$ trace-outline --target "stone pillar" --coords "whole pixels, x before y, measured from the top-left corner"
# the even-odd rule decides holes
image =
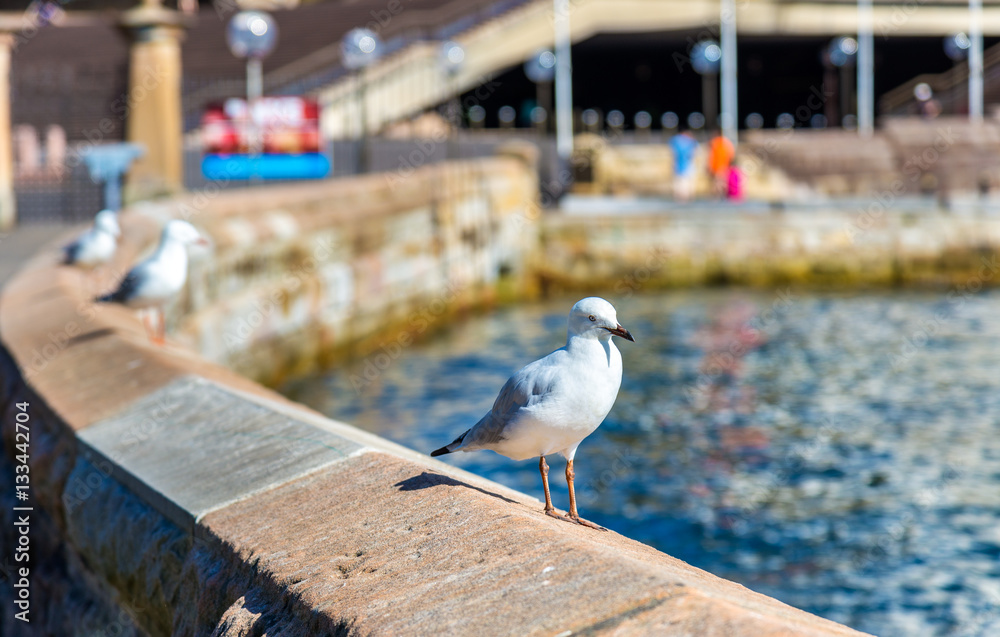
[[[12,228],[16,221],[16,204],[13,186],[13,164],[12,131],[10,96],[10,68],[12,48],[14,43],[14,35],[9,33],[1,33],[0,38],[0,232]]]
[[[126,140],[143,146],[145,153],[128,172],[125,190],[125,203],[158,196],[173,194],[183,189],[183,160],[181,88],[182,73],[180,44],[183,37],[184,17],[180,12],[162,7],[157,0],[144,0],[143,5],[124,13],[121,23],[131,39]]]

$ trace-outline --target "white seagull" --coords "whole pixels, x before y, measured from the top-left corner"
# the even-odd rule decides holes
[[[618,323],[615,308],[603,298],[589,297],[578,301],[569,312],[567,342],[565,346],[526,366],[511,377],[502,388],[491,410],[474,426],[448,445],[432,452],[431,457],[459,451],[489,449],[515,460],[540,457],[539,465],[545,496],[545,514],[603,531],[600,526],[580,518],[576,505],[573,463],[578,444],[602,423],[616,400],[622,377],[622,357],[611,336],[619,336],[633,342],[632,334]],[[559,514],[552,505],[548,481],[548,466],[544,456],[558,452],[567,459],[566,472],[570,505],[568,517]]]
[[[115,212],[111,210],[101,210],[95,217],[93,226],[83,233],[71,243],[63,247],[64,258],[63,265],[74,265],[89,269],[110,261],[114,254],[117,246],[117,239],[120,235],[120,230]]]
[[[159,344],[164,343],[164,327],[163,307],[167,301],[182,289],[186,281],[188,259],[187,246],[194,244],[208,245],[208,241],[188,222],[180,220],[171,220],[164,227],[158,247],[152,255],[132,268],[115,291],[98,298],[97,302],[116,302],[132,308],[143,310],[143,321],[151,340]],[[158,320],[158,328],[155,332],[149,323],[148,309],[154,309]]]

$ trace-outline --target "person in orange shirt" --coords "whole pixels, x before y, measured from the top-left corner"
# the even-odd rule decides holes
[[[708,156],[708,169],[714,178],[717,195],[724,196],[727,192],[730,167],[732,163],[735,153],[734,145],[718,131],[709,143]]]

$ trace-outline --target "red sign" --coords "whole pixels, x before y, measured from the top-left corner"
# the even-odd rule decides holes
[[[208,106],[202,118],[203,151],[207,154],[250,154],[255,147],[265,154],[295,154],[320,152],[319,117],[318,100],[295,96],[261,97],[249,109],[245,99],[231,98],[222,103]]]

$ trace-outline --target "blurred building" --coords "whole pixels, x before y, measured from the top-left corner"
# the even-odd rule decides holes
[[[451,86],[431,72],[399,81],[392,105],[376,105],[375,122],[409,116],[442,102],[455,89],[469,93],[492,78],[486,126],[495,125],[498,106],[534,100],[535,90],[519,66],[537,50],[552,46],[550,0],[354,0],[330,0],[272,12],[281,33],[276,50],[264,61],[265,94],[297,94],[322,90],[335,96],[337,83],[350,84],[350,76],[340,64],[339,40],[351,28],[364,25],[377,31],[386,44],[382,64],[409,73],[405,58],[418,58],[420,49],[436,63],[436,42],[457,37],[469,49],[467,69]],[[692,45],[700,39],[717,37],[717,0],[581,0],[571,3],[574,45],[574,102],[580,109],[621,110],[627,116],[643,109],[653,114],[654,128],[662,111],[686,113],[702,110],[700,79],[686,60]],[[69,142],[88,139],[103,118],[110,118],[111,131],[101,132],[105,139],[123,139],[123,116],[127,101],[127,40],[117,25],[117,11],[133,2],[69,3],[58,19],[17,43],[12,65],[13,121],[43,131],[55,123],[64,128]],[[752,0],[742,5],[739,38],[740,113],[761,113],[765,127],[773,126],[779,113],[791,112],[825,82],[822,53],[832,37],[853,33],[853,4],[823,1],[787,3],[780,0]],[[945,35],[967,29],[968,17],[963,3],[923,5],[908,15],[895,2],[876,2],[876,95],[909,85],[918,75],[946,73],[954,66],[940,44]],[[236,2],[222,1],[201,6],[183,40],[184,128],[195,129],[206,103],[245,92],[243,62],[228,51],[224,36],[227,19],[238,9]],[[985,25],[987,47],[1000,41],[1000,1],[986,1]],[[987,55],[987,86],[995,85],[990,70],[1000,73],[1000,51]],[[487,36],[503,34],[501,45],[482,51],[474,50],[479,40],[494,44]],[[947,100],[944,108],[960,112],[964,103]],[[390,83],[392,73],[373,69],[372,74]],[[1000,93],[986,97],[1000,102]]]
[[[471,108],[476,105],[477,127],[499,128],[501,108],[513,109],[512,127],[532,127],[532,114],[542,93],[524,75],[522,63],[553,42],[552,0],[336,0],[302,3],[247,0],[242,6],[268,6],[279,27],[278,47],[263,63],[265,95],[312,94],[321,97],[323,129],[332,138],[358,136],[358,77],[341,64],[340,40],[352,28],[365,26],[377,32],[384,43],[384,56],[364,74],[368,133],[375,133],[441,108],[460,95],[461,115],[468,127]],[[0,2],[0,9],[43,15],[37,26],[16,36],[11,69],[12,123],[20,131],[15,151],[18,179],[56,179],[58,162],[48,155],[81,143],[123,141],[130,100],[128,85],[128,40],[119,26],[121,11],[135,4],[126,0],[55,2]],[[682,123],[690,114],[704,112],[702,78],[692,70],[688,56],[697,41],[718,38],[719,0],[571,0],[576,127],[582,128],[582,110],[593,109],[603,127],[609,112],[622,113],[621,129],[635,129],[636,115],[645,112],[651,129],[661,128],[661,116],[673,112]],[[833,38],[855,32],[857,11],[854,3],[829,0],[748,0],[739,4],[739,126],[774,128],[781,117],[809,105],[810,117],[795,119],[794,127],[838,126],[853,114],[853,69],[833,73],[824,54]],[[957,64],[943,51],[943,37],[968,29],[968,11],[963,2],[901,4],[879,0],[875,2],[875,91],[882,113],[913,113],[920,107],[911,96],[916,82],[932,85],[944,114],[965,112],[964,61]],[[236,0],[194,3],[172,0],[165,4],[188,11],[189,23],[182,44],[183,131],[195,132],[207,105],[246,92],[244,62],[231,54],[223,37],[228,19],[241,8]],[[456,74],[445,74],[440,67],[439,42],[454,38],[466,48],[466,62]],[[986,51],[986,110],[1000,102],[1000,49]],[[985,0],[983,29],[987,48],[1000,43],[1000,0]]]

